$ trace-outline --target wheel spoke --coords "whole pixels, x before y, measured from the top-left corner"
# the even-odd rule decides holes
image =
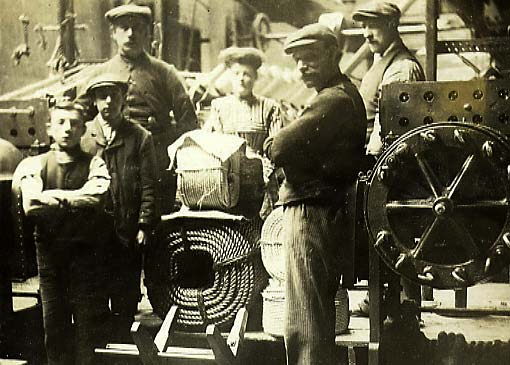
[[[421,237],[419,242],[415,248],[411,251],[412,256],[416,259],[420,256],[423,249],[427,244],[430,244],[427,242],[431,241],[431,237],[436,230],[439,225],[439,223],[440,219],[436,218],[435,218],[431,225],[425,230]]]
[[[459,241],[468,251],[471,257],[477,257],[480,252],[470,233],[462,223],[452,217],[449,217],[448,220]]]
[[[427,182],[433,194],[436,198],[440,196],[442,190],[442,186],[426,160],[425,160],[416,152],[414,155],[421,170],[426,179]]]
[[[505,198],[506,199],[496,200],[479,200],[475,202],[471,203],[463,204],[456,204],[455,208],[458,209],[468,209],[491,208],[509,208],[510,206],[510,202]]]
[[[431,209],[433,205],[431,201],[428,199],[408,199],[406,200],[398,200],[390,201],[386,204],[386,208],[394,210],[395,209]]]
[[[457,189],[464,176],[470,167],[474,159],[474,155],[472,154],[467,157],[462,166],[460,170],[452,181],[452,182],[447,188],[447,197],[451,199],[453,195]]]

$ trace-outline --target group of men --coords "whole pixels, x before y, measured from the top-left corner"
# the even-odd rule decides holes
[[[166,170],[168,165],[167,146],[184,132],[198,128],[195,111],[174,67],[152,57],[144,51],[152,18],[148,7],[130,4],[117,7],[105,13],[119,51],[117,55],[97,68],[82,95],[75,101],[58,102],[51,111],[48,133],[55,143],[49,153],[25,159],[18,167],[13,180],[21,188],[24,211],[36,221],[36,242],[48,364],[96,364],[92,350],[104,341],[108,332],[125,342],[139,302],[142,253],[162,212],[172,208],[175,190]],[[306,87],[315,89],[318,93],[294,120],[284,127],[276,118],[271,122],[277,126],[263,142],[259,137],[251,141],[255,150],[270,159],[274,167],[283,169],[284,177],[279,196],[279,204],[283,205],[287,268],[285,341],[288,364],[335,364],[335,312],[334,299],[344,267],[351,258],[345,256],[347,214],[346,191],[354,181],[367,153],[377,155],[381,150],[377,104],[382,83],[424,79],[421,67],[400,39],[397,28],[401,11],[391,3],[379,3],[375,8],[356,12],[352,18],[362,23],[366,39],[373,52],[381,56],[367,72],[359,90],[338,68],[341,52],[337,36],[331,29],[319,24],[308,25],[289,35],[283,50],[294,58]],[[279,109],[251,93],[260,61],[254,55],[232,58],[230,67],[239,77],[239,99],[224,99],[229,111],[237,104],[250,106],[242,115],[267,115],[260,127]],[[226,113],[218,109],[216,126]],[[367,139],[367,119],[373,130]],[[254,105],[264,112],[253,113]]]

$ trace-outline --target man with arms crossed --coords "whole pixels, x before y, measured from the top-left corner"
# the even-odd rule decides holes
[[[283,167],[285,180],[280,191],[280,202],[284,207],[284,217],[286,256],[286,312],[285,341],[288,364],[330,364],[334,362],[335,344],[335,309],[334,300],[343,268],[351,258],[344,255],[343,250],[347,243],[346,190],[355,181],[364,152],[364,142],[366,131],[366,118],[362,99],[356,88],[338,68],[340,53],[334,33],[324,26],[312,23],[289,35],[283,49],[294,58],[306,87],[315,89],[318,93],[298,118],[264,142],[265,151],[277,167]]]

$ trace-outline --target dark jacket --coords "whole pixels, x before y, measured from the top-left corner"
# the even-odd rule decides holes
[[[356,179],[364,153],[364,143],[367,124],[364,105],[360,95],[356,88],[345,75],[338,73],[327,84],[313,99],[298,118],[282,129],[273,138],[268,139],[265,144],[266,151],[276,166],[284,168],[285,180],[280,191],[280,201],[284,204],[307,199],[317,199],[328,201],[332,198],[339,198],[340,193]]]
[[[161,133],[169,134],[173,137],[168,142],[169,145],[183,133],[198,128],[197,118],[192,103],[174,66],[153,57],[143,52],[136,60],[130,60],[117,55],[106,62],[97,66],[89,76],[92,78],[103,73],[119,73],[129,79],[129,86],[126,99],[126,116],[138,122],[155,136]],[[90,96],[86,94],[81,94],[77,101],[85,106],[90,120],[96,115],[97,111]],[[172,111],[176,123],[173,123],[170,117]]]
[[[111,181],[106,203],[106,210],[113,215],[116,234],[123,244],[129,247],[133,244],[139,229],[146,231],[151,230],[159,220],[159,211],[156,205],[156,187],[157,177],[155,152],[151,134],[136,123],[124,118],[120,125],[112,142],[108,146],[97,117],[93,120],[86,123],[87,130],[82,139],[82,147],[84,151],[99,156],[105,161],[111,176]]]

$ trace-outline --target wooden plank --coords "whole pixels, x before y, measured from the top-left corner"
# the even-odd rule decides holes
[[[235,360],[234,356],[231,351],[226,342],[223,338],[218,328],[214,325],[210,325],[206,327],[207,340],[209,345],[214,353],[216,361],[219,365],[235,365]]]
[[[173,347],[168,347],[166,351],[159,353],[160,359],[186,359],[201,360],[206,361],[215,362],[215,355],[211,349],[197,348]]]
[[[173,305],[168,312],[154,340],[155,345],[160,352],[164,352],[166,347],[170,345],[170,333],[171,333],[175,323],[175,319],[177,314],[178,308],[176,305]]]
[[[134,322],[131,328],[131,334],[134,341],[138,349],[140,358],[144,365],[155,365],[159,364],[158,353],[159,351],[150,334],[146,328],[142,326],[140,322]]]
[[[244,339],[245,332],[248,318],[248,313],[246,308],[241,308],[238,312],[231,330],[226,342],[235,358],[238,354],[238,350]]]

